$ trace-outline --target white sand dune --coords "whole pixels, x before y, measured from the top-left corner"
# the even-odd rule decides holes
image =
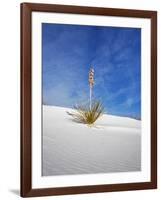
[[[121,117],[104,114],[97,122],[95,126],[91,128],[86,125],[72,121],[72,117],[65,112],[72,110],[70,108],[66,108],[51,106],[43,106],[43,130],[42,173],[43,176],[62,175],[81,174],[100,173],[120,172],[137,171],[141,171],[141,121],[125,117]]]

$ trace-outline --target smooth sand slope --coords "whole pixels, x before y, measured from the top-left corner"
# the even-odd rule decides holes
[[[137,171],[141,170],[141,121],[129,118],[108,115],[104,114],[96,123],[95,127],[89,127],[85,124],[77,123],[72,120],[72,117],[67,114],[66,111],[71,111],[71,109],[52,106],[43,106],[43,134],[42,169],[42,176],[63,175],[80,174],[101,173],[120,172]]]

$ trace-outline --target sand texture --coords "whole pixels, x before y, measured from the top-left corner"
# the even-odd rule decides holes
[[[43,122],[42,143],[43,147],[42,152],[42,176],[62,175],[83,174],[105,173],[138,171],[141,170],[141,121],[125,117],[121,117],[104,114],[96,123],[94,127],[90,127],[84,124],[78,123],[73,121],[71,116],[66,113],[72,109],[68,108],[64,108],[53,106],[43,106]]]

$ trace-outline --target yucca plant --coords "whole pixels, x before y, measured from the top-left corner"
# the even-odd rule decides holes
[[[89,125],[93,125],[96,120],[101,116],[102,116],[104,109],[102,105],[99,101],[94,101],[91,105],[91,107],[90,107],[87,105],[78,105],[74,106],[75,111],[71,112],[67,112],[69,115],[73,117],[74,121],[81,123],[87,124]]]
[[[87,124],[89,125],[93,125],[96,120],[103,114],[104,109],[100,101],[96,101],[92,100],[92,92],[94,85],[94,70],[91,66],[91,68],[89,72],[89,104],[83,105],[78,105],[74,106],[75,111],[71,112],[66,112],[74,118],[74,121],[81,123]]]

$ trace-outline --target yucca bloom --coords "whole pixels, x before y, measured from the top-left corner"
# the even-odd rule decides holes
[[[94,84],[94,70],[91,66],[91,68],[89,72],[89,82],[90,96],[90,109],[91,111],[92,99],[92,91]]]

